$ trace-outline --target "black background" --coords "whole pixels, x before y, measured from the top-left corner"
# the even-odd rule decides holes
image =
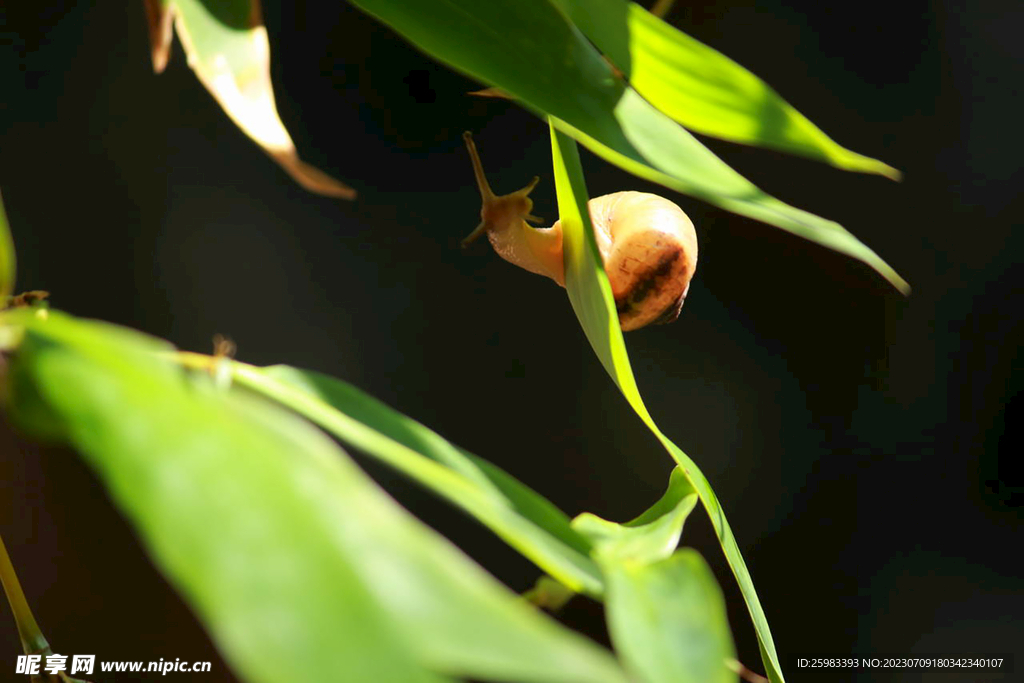
[[[810,672],[795,667],[796,656],[1012,653],[1024,642],[1024,595],[1020,578],[1021,482],[1012,445],[1021,408],[1022,289],[1017,273],[1020,207],[1024,5],[1017,3],[821,3],[806,1],[677,6],[669,20],[755,71],[840,143],[904,170],[904,183],[845,172],[780,154],[709,140],[708,145],[772,195],[843,223],[910,280],[915,292],[905,299],[866,267],[771,228],[671,193],[694,220],[700,241],[700,265],[680,321],[627,335],[637,379],[655,419],[704,469],[728,513],[764,606],[789,680],[956,681],[1010,680],[984,673]],[[618,521],[633,517],[662,492],[671,464],[596,363],[561,289],[502,262],[483,245],[464,255],[456,245],[478,220],[478,200],[460,133],[473,130],[495,189],[511,192],[539,173],[535,212],[552,219],[556,213],[546,126],[511,103],[467,97],[478,85],[436,64],[346,3],[266,3],[279,109],[304,158],[361,191],[352,204],[311,196],[298,187],[235,128],[190,73],[178,47],[164,75],[151,74],[141,3],[69,3],[1,7],[0,181],[19,257],[19,289],[48,288],[55,308],[135,326],[187,349],[208,351],[216,331],[235,338],[242,361],[311,367],[344,378],[512,472],[572,514],[587,510]],[[42,627],[58,653],[95,653],[102,659],[215,659],[214,673],[196,680],[233,680],[200,626],[155,569],[90,472],[70,451],[34,445],[2,429],[0,528]],[[526,589],[539,572],[480,527],[394,475],[366,463],[371,472],[410,509],[448,535],[515,590]],[[696,514],[683,537],[710,560],[726,593],[741,660],[761,669],[750,622],[704,514]],[[622,189],[659,190],[583,153],[591,196]],[[601,607],[578,598],[562,614],[565,621],[604,641]],[[0,619],[0,670],[12,671],[19,644],[11,618]]]

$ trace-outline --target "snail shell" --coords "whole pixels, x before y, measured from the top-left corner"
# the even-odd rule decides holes
[[[693,224],[683,211],[673,202],[657,195],[633,191],[622,191],[595,198],[588,203],[598,248],[601,254],[614,298],[622,329],[628,331],[650,324],[670,323],[678,318],[696,267],[698,248]]]
[[[595,198],[587,203],[597,243],[611,287],[622,330],[627,331],[648,325],[672,322],[678,317],[696,267],[698,251],[696,235],[692,222],[676,204],[658,195],[632,191],[622,191]],[[464,246],[485,233],[499,256],[532,272],[547,276],[564,287],[562,228],[560,220],[549,228],[532,227],[526,221],[540,220],[530,214],[532,202],[528,196],[538,181],[537,177],[524,188],[508,195],[495,196],[487,183],[471,136],[467,132],[464,137],[472,159],[482,199],[481,223],[463,242]]]

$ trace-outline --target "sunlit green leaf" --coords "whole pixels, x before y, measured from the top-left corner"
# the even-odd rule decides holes
[[[672,473],[668,490],[654,505],[639,517],[625,524],[619,524],[605,520],[591,513],[583,513],[573,520],[573,527],[593,542],[596,555],[601,558],[636,563],[650,563],[667,557],[673,553],[677,547],[685,520],[699,499],[681,469],[675,468]]]
[[[346,681],[440,681],[435,671],[480,679],[578,683],[625,680],[612,656],[521,601],[448,542],[410,516],[356,467],[332,441],[303,419],[244,390],[221,390],[203,373],[185,374],[165,344],[112,325],[77,320],[57,313],[6,313],[2,323],[23,325],[26,331],[10,365],[8,409],[17,417],[37,413],[18,424],[60,423],[59,432],[91,463],[117,504],[134,524],[157,564],[188,598],[233,666],[249,681],[268,683],[321,680],[334,675]]]
[[[684,521],[697,502],[698,497],[682,469],[675,468],[664,495],[644,513],[626,524],[615,524],[587,512],[573,520],[573,527],[588,537],[594,544],[593,556],[604,574],[606,589],[604,596],[610,633],[617,650],[630,669],[645,683],[696,682],[711,683],[735,680],[726,663],[734,658],[731,636],[725,614],[724,600],[712,574],[695,551],[676,551]]]
[[[283,366],[259,368],[236,362],[231,364],[234,381],[257,391],[308,418],[349,445],[388,464],[472,515],[545,571],[573,590],[598,596],[603,589],[600,573],[589,556],[590,543],[570,527],[569,518],[548,501],[495,466],[471,456],[422,425],[404,416],[350,385],[325,375]]]
[[[841,147],[783,99],[758,77],[726,56],[675,28],[634,2],[626,0],[553,0],[624,74],[631,85],[653,105],[680,123],[697,132],[737,142],[766,146],[807,156],[850,170],[876,173],[898,179],[899,172],[884,163]]]
[[[550,116],[555,126],[604,159],[640,177],[778,227],[867,263],[903,291],[909,291],[906,282],[883,260],[840,225],[788,205],[760,190],[717,157],[694,137],[616,76],[611,66],[550,0],[447,0],[441,4],[430,0],[351,0],[356,5],[382,20],[427,53],[459,70],[514,97],[537,114]]]
[[[610,635],[616,649],[628,667],[645,683],[727,683],[738,680],[726,665],[735,657],[723,597],[711,571],[696,551],[685,549],[653,563],[633,562],[610,562],[601,564],[607,574],[608,590],[605,601]]]
[[[13,293],[15,282],[16,267],[15,250],[1,196],[0,197],[0,306],[2,306],[7,297]]]
[[[301,160],[292,141],[277,112],[270,75],[270,49],[266,29],[263,25],[259,0],[145,0],[154,70],[158,73],[163,71],[169,59],[172,40],[172,24],[176,29],[189,63],[198,78],[240,129],[263,148],[297,182],[310,191],[329,196],[350,199],[356,195],[354,190]]]
[[[27,331],[10,365],[12,380],[10,408],[17,416],[30,408],[40,412],[30,422],[53,421],[97,471],[115,501],[138,528],[155,560],[187,597],[211,631],[227,658],[248,680],[266,682],[313,680],[324,670],[351,670],[354,680],[370,681],[382,674],[419,681],[436,680],[417,665],[392,624],[377,608],[337,540],[335,512],[327,516],[311,499],[322,485],[350,487],[349,475],[332,444],[298,419],[253,402],[230,399],[190,386],[177,368],[152,356],[164,346],[117,328],[76,321],[51,312],[44,321],[24,314]]]
[[[570,138],[552,128],[551,133],[554,167],[560,218],[562,223],[566,287],[570,300],[585,333],[599,359],[635,411],[666,448],[698,495],[710,518],[726,557],[741,589],[757,633],[764,664],[773,683],[780,683],[783,678],[769,627],[742,556],[714,491],[696,464],[660,431],[644,405],[630,365],[611,291],[594,236],[589,214],[585,209],[588,199],[576,145]]]

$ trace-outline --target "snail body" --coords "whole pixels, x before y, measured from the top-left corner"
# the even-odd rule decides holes
[[[693,223],[675,203],[654,194],[631,191],[622,191],[591,199],[588,207],[597,243],[611,287],[622,330],[627,331],[648,325],[672,322],[678,317],[696,267],[698,248]],[[528,225],[541,220],[531,214],[533,204],[528,195],[540,180],[536,177],[524,188],[508,195],[496,196],[487,182],[471,134],[464,133],[482,198],[481,223],[463,242],[463,247],[485,234],[500,257],[532,272],[549,277],[561,286],[565,286],[561,222],[557,222],[547,229]]]

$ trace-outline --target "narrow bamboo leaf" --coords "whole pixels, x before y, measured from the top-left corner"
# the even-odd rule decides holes
[[[560,119],[552,119],[556,128],[576,139],[598,156],[640,177],[701,199],[737,214],[753,218],[861,261],[870,266],[904,294],[909,294],[910,286],[891,266],[838,223],[786,204],[762,191],[730,168],[688,132],[669,120],[633,90],[626,90],[616,107],[616,116],[625,123],[624,132],[628,137],[629,147],[604,145]]]
[[[274,400],[314,422],[349,445],[384,462],[473,516],[542,569],[575,591],[599,597],[603,589],[601,574],[589,556],[590,543],[570,527],[568,517],[547,500],[496,467],[464,452],[424,426],[402,415],[348,384],[327,376],[284,366],[260,368],[233,361],[231,373],[235,381]]]
[[[577,148],[571,139],[552,127],[551,133],[554,169],[562,229],[567,292],[584,332],[605,368],[636,412],[666,448],[698,495],[710,518],[724,552],[744,597],[756,631],[764,664],[772,683],[782,683],[783,677],[769,627],[740,551],[714,491],[696,464],[660,431],[644,405],[631,368],[610,289],[593,233],[589,212],[585,211],[588,200]]]
[[[571,528],[569,517],[555,505],[497,466],[456,446],[422,424],[398,412],[368,394],[349,384],[327,375],[283,365],[278,365],[262,369],[265,376],[304,392],[418,455],[445,465],[473,483],[488,495],[503,502],[571,548],[584,554],[590,553],[590,544]]]
[[[0,307],[5,302],[7,297],[13,293],[15,284],[16,266],[15,250],[1,196],[0,197]]]
[[[615,562],[603,563],[608,583],[606,609],[610,635],[616,650],[629,668],[643,683],[728,683],[738,679],[726,666],[735,656],[723,597],[711,571],[701,557],[693,550],[685,549],[653,563]]]
[[[259,0],[144,0],[148,18],[154,72],[161,73],[169,60],[174,24],[190,65],[198,78],[239,128],[265,150],[297,182],[308,190],[319,194],[348,199],[356,197],[353,189],[299,159],[295,146],[277,112],[270,75],[270,50],[266,29],[263,25]]]
[[[317,678],[325,671],[351,671],[353,680],[438,680],[417,664],[388,618],[376,606],[330,528],[337,524],[308,498],[328,470],[333,484],[351,485],[332,444],[293,416],[249,402],[244,403],[192,389],[170,362],[154,360],[153,351],[167,347],[116,328],[80,322],[52,312],[44,319],[26,315],[5,318],[25,322],[26,332],[10,364],[11,398],[7,408],[20,418],[27,409],[37,413],[22,425],[50,421],[84,455],[107,486],[113,499],[137,528],[158,565],[190,601],[235,669],[250,681],[272,683]]]
[[[685,520],[699,499],[681,469],[675,468],[672,473],[668,490],[653,506],[631,522],[620,524],[605,520],[591,513],[583,513],[573,520],[573,528],[591,540],[594,545],[595,557],[599,557],[599,564],[609,561],[639,563],[651,563],[668,557],[676,550]]]
[[[27,409],[36,413],[28,422],[53,421],[96,470],[115,501],[135,525],[157,563],[193,605],[228,658],[247,680],[262,683],[320,680],[334,672],[348,681],[441,681],[435,671],[479,679],[577,683],[593,681],[625,683],[614,657],[521,601],[448,542],[410,516],[368,478],[333,442],[303,419],[246,391],[217,389],[208,376],[183,374],[161,343],[110,325],[76,320],[57,313],[42,316],[21,312],[5,316],[4,323],[24,325],[25,333],[10,366],[8,407],[20,418]]]
[[[627,0],[553,0],[622,72],[627,81],[648,101],[678,122],[697,132],[737,142],[764,146],[803,155],[848,170],[876,173],[898,179],[899,172],[882,162],[846,149],[835,142],[754,74],[719,52],[673,27],[638,4]]]
[[[538,115],[550,117],[556,127],[608,161],[640,177],[774,226],[866,262],[902,291],[909,291],[906,282],[880,257],[836,223],[787,205],[760,190],[721,160],[689,133],[619,78],[608,63],[551,0],[444,0],[351,0],[354,4],[379,18],[424,51],[447,64],[515,98]]]
[[[551,502],[497,466],[464,450],[459,450],[474,462],[517,512],[570,547],[582,553],[590,553],[591,547],[584,537],[573,529],[569,519],[563,511]]]

